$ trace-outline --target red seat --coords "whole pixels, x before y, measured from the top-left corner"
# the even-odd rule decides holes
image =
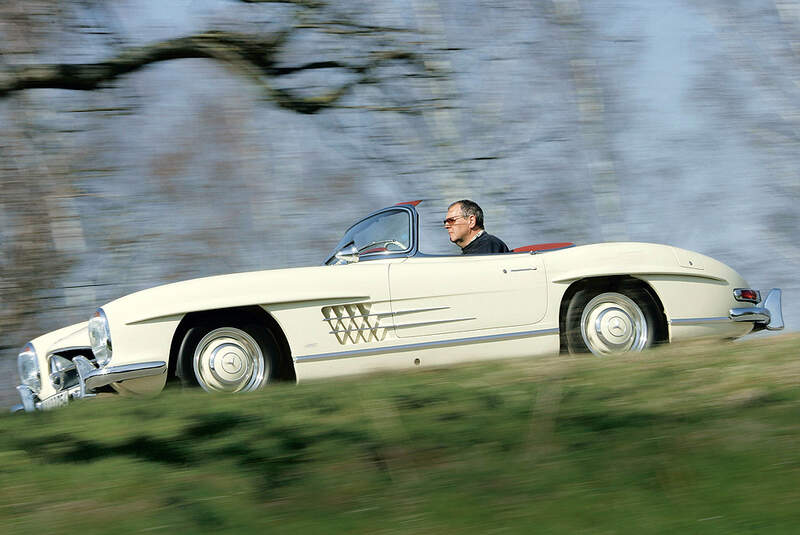
[[[545,251],[564,248],[570,247],[574,245],[574,243],[568,242],[559,242],[557,243],[550,243],[530,245],[516,248],[511,251],[514,252],[532,252]]]

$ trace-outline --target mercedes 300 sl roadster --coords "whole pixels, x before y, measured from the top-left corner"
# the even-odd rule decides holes
[[[522,247],[509,253],[488,255],[431,255],[420,252],[418,201],[383,208],[351,225],[323,266],[222,275],[169,284],[134,293],[101,306],[85,322],[42,335],[24,346],[18,358],[21,403],[14,410],[47,409],[104,392],[124,394],[154,394],[172,380],[216,392],[243,392],[261,389],[268,383],[489,359],[583,352],[600,356],[642,350],[656,344],[699,337],[733,339],[760,329],[783,329],[780,289],[771,289],[765,299],[731,268],[707,256],[670,246],[641,243],[605,243],[577,246],[567,243]]]

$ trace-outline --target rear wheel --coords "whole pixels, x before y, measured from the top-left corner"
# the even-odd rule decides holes
[[[629,352],[637,352],[651,346],[656,339],[657,313],[651,298],[641,289],[627,289],[615,291],[600,291],[587,288],[579,291],[570,300],[566,314],[567,345],[570,353],[583,353],[590,352],[599,356]]]
[[[181,362],[181,376],[184,384],[197,385],[210,392],[246,392],[260,389],[273,378],[277,371],[278,347],[268,330],[255,324],[237,325],[207,324],[191,328],[187,333],[181,346],[180,356]]]

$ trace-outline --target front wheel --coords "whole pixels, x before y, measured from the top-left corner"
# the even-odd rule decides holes
[[[268,331],[261,327],[252,324],[243,326],[209,325],[194,327],[187,332],[181,348],[182,376],[184,383],[195,384],[210,392],[224,392],[229,393],[254,391],[260,389],[271,380],[275,369],[277,346]]]
[[[610,291],[599,293],[586,289],[577,292],[571,299],[567,311],[566,322],[568,351],[572,354],[590,352],[599,356],[629,352],[637,352],[651,346],[656,338],[656,315],[652,301],[647,294],[640,290]]]

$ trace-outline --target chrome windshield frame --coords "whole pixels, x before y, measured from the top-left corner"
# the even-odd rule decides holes
[[[418,230],[419,216],[414,206],[410,204],[401,204],[399,205],[394,205],[377,210],[358,220],[347,228],[343,234],[345,235],[356,226],[367,220],[383,213],[398,211],[406,211],[409,215],[409,231],[410,243],[408,248],[402,251],[385,251],[362,254],[359,255],[359,262],[379,259],[396,258],[405,258],[415,256],[418,252],[419,241]],[[322,264],[331,266],[330,262],[336,258],[336,254],[341,249],[335,248]]]

